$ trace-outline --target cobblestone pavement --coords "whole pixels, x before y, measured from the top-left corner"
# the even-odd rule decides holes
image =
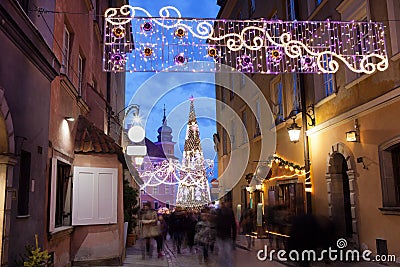
[[[188,247],[183,246],[180,254],[176,253],[171,240],[167,240],[164,244],[164,250],[163,257],[159,258],[157,256],[154,239],[152,243],[153,256],[149,257],[147,254],[143,259],[142,250],[142,244],[140,239],[133,247],[126,248],[126,258],[122,266],[127,267],[183,267],[219,267],[218,262],[218,250],[209,253],[209,259],[208,263],[204,263],[202,259],[202,250],[195,246],[191,252]],[[236,248],[233,252],[235,266],[228,266],[231,267],[259,267],[264,266],[272,267],[295,266],[299,266],[293,263],[273,261],[259,261],[257,258],[257,253],[259,250],[264,248],[264,244],[269,246],[269,239],[255,239],[254,246],[247,248],[246,236],[239,235],[236,242]],[[312,264],[312,267],[347,267],[351,266],[358,267],[371,267],[384,266],[369,262],[346,263],[334,262],[329,264],[323,263],[316,263]],[[101,267],[109,267],[107,266],[98,266]]]

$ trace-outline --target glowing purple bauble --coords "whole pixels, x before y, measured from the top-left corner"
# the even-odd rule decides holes
[[[149,22],[147,22],[142,25],[142,29],[145,31],[151,31],[153,27],[153,25]]]
[[[125,58],[125,56],[121,54],[117,53],[111,56],[111,60],[114,65],[120,65],[120,66],[124,64]]]
[[[244,66],[248,66],[251,62],[251,60],[249,56],[244,56],[242,60],[242,65]]]
[[[184,57],[184,53],[183,55],[182,53],[174,57],[175,64],[180,65],[182,65],[186,63],[187,61],[188,60]]]

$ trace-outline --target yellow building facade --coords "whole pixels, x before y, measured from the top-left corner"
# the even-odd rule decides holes
[[[228,194],[236,212],[241,212],[248,206],[262,203],[265,216],[266,206],[283,205],[294,215],[308,212],[330,218],[337,228],[337,236],[346,238],[353,247],[370,250],[375,254],[392,254],[400,256],[400,155],[400,127],[397,122],[400,111],[400,3],[395,0],[338,0],[306,1],[300,5],[297,1],[269,1],[267,6],[260,1],[222,0],[219,18],[233,19],[260,18],[284,20],[349,21],[380,21],[384,23],[387,52],[389,59],[389,68],[385,71],[372,74],[357,74],[350,71],[342,64],[336,74],[290,74],[268,75],[256,74],[248,76],[260,89],[260,93],[267,100],[275,120],[276,142],[275,154],[281,158],[272,164],[271,171],[263,182],[260,190],[251,189],[244,176],[257,173],[257,165],[261,160],[269,164],[268,155],[260,155],[260,141],[264,137],[260,134],[255,114],[249,109],[250,105],[220,86],[215,87],[217,99],[229,106],[241,117],[247,131],[248,141],[244,142],[237,140],[243,134],[236,129],[234,139],[225,133],[221,124],[217,128],[221,140],[218,147],[219,173],[223,173],[234,151],[247,145],[251,151],[245,174]],[[294,121],[302,127],[299,143],[290,142],[287,129]],[[309,156],[309,173],[299,172],[289,169],[294,165],[305,167]],[[233,82],[235,90],[243,88],[239,78]],[[311,118],[315,119],[315,125],[311,126]],[[301,113],[309,111],[310,117]],[[360,39],[360,46],[367,45]],[[220,195],[226,194],[227,188]],[[300,94],[303,89],[303,100]],[[219,112],[217,104],[217,119]]]

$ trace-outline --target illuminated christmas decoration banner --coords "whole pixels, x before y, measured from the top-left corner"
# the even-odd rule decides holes
[[[158,17],[152,17],[150,13],[142,8],[125,5],[119,8],[110,8],[105,11],[103,71],[124,72],[157,72],[161,71],[220,72],[214,63],[226,64],[244,73],[317,73],[335,73],[340,68],[347,68],[353,72],[370,74],[376,71],[384,71],[389,67],[385,44],[383,23],[372,22],[303,21],[233,20],[192,19],[182,18],[180,12],[174,7],[168,6],[161,9]],[[193,70],[187,62],[202,62]],[[146,17],[137,17],[137,13],[144,14]]]

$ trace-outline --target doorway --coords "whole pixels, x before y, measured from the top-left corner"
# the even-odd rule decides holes
[[[329,172],[331,176],[331,184],[332,218],[335,224],[337,231],[338,237],[342,237],[351,238],[353,234],[351,207],[350,193],[349,178],[347,174],[348,169],[346,160],[343,155],[339,153],[335,153],[331,158]]]

